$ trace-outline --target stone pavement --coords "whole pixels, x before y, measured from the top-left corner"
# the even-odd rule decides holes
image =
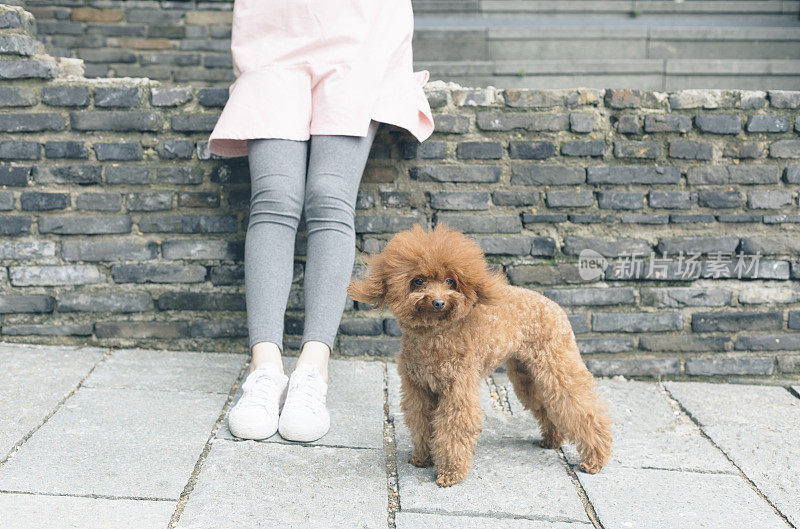
[[[288,443],[277,436],[262,442],[235,440],[226,428],[224,417],[235,398],[248,361],[244,355],[0,344],[3,382],[0,386],[0,529],[77,528],[195,529],[260,528],[512,528],[516,529],[743,528],[800,528],[800,385],[789,387],[677,382],[662,383],[607,379],[598,382],[616,420],[613,461],[599,474],[591,476],[576,470],[577,454],[570,445],[557,452],[537,447],[539,435],[534,419],[522,409],[502,371],[487,379],[480,397],[486,417],[472,472],[466,481],[445,490],[434,486],[434,469],[419,469],[408,464],[411,443],[399,407],[399,379],[393,363],[333,360],[329,398],[333,429],[322,440],[308,444]]]

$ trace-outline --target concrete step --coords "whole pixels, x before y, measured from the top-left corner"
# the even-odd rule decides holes
[[[679,2],[672,0],[561,0],[555,1],[525,0],[412,0],[414,10],[418,15],[433,14],[445,14],[449,16],[480,15],[485,17],[530,15],[567,17],[578,16],[607,17],[657,17],[666,15],[690,18],[713,16],[721,16],[737,18],[753,16],[778,19],[785,18],[797,20],[800,9],[800,1],[790,0],[747,1],[743,0],[691,0]]]
[[[472,87],[492,86],[506,88],[560,88],[578,86],[600,88],[635,88],[655,90],[675,90],[696,88],[782,89],[793,90],[800,86],[800,60],[745,60],[669,59],[611,59],[583,60],[564,59],[558,60],[454,61],[414,61],[415,70],[428,69],[431,73],[431,80],[441,79]]]
[[[596,25],[592,27],[574,26],[515,27],[491,27],[480,29],[467,29],[416,27],[414,39],[414,52],[416,60],[462,61],[471,60],[481,61],[533,59],[673,59],[800,59],[800,27],[621,27]]]

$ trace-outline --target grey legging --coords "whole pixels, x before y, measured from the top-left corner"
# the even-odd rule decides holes
[[[346,289],[351,277],[355,254],[354,214],[358,187],[379,122],[372,120],[366,137],[338,135],[312,135],[309,140],[301,141],[273,138],[247,140],[251,185],[251,200],[249,222],[246,235],[244,268],[247,318],[250,346],[263,341],[274,342],[283,351],[284,316],[293,276],[294,244],[301,213],[306,213],[307,248],[304,281],[305,317],[301,347],[308,340],[318,340],[332,348],[346,300]]]

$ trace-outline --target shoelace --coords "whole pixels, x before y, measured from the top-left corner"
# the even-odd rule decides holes
[[[316,415],[320,414],[325,405],[326,397],[320,386],[320,382],[312,371],[305,371],[297,373],[295,373],[292,378],[287,396],[287,406],[299,405]]]
[[[246,379],[242,386],[243,390],[243,396],[242,398],[243,404],[252,405],[263,405],[268,402],[276,401],[280,391],[278,384],[267,371],[257,370],[252,373],[259,373],[255,376],[249,375]]]

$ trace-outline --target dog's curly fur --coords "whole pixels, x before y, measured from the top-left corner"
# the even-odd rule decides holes
[[[594,379],[582,361],[568,317],[558,304],[533,290],[509,285],[503,272],[489,270],[483,252],[476,242],[462,233],[438,223],[431,232],[416,224],[412,229],[396,234],[380,253],[366,257],[367,275],[351,282],[347,293],[355,300],[391,309],[402,331],[401,350],[396,359],[401,380],[401,408],[411,433],[414,448],[410,463],[421,467],[437,465],[437,485],[449,487],[467,476],[481,428],[482,412],[478,403],[480,381],[506,360],[508,376],[520,401],[538,418],[543,436],[540,446],[557,449],[565,439],[576,444],[581,456],[580,470],[595,474],[609,461],[611,450],[610,421],[603,403],[594,390]]]

